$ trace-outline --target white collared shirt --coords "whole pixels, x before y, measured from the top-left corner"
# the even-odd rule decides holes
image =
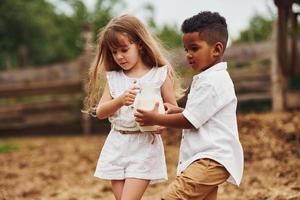
[[[231,175],[227,181],[237,185],[240,184],[243,172],[244,164],[243,151],[239,140],[236,115],[237,100],[234,89],[233,83],[227,71],[227,62],[221,62],[193,77],[190,93],[189,93],[185,109],[182,113],[185,117],[196,129],[184,129],[183,132],[180,150],[179,162],[177,172],[178,176],[183,171],[194,161],[203,158],[210,158],[222,164]]]

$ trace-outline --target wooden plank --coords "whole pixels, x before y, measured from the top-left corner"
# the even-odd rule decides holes
[[[270,80],[271,78],[269,73],[264,74],[260,73],[255,74],[249,73],[245,74],[236,74],[231,76],[234,82],[236,83],[241,82],[254,80],[259,81],[263,81],[270,82]]]
[[[289,12],[288,12],[290,8],[286,6],[282,7],[279,7],[278,10],[278,18],[277,37],[277,50],[276,48],[278,63],[280,68],[284,75],[288,75],[289,70],[288,67],[288,62],[287,57],[288,59],[287,42],[288,20],[288,16]]]
[[[249,93],[254,92],[270,92],[271,88],[271,85],[269,81],[265,81],[255,80],[256,81],[252,81],[242,82],[240,83],[235,85],[235,87],[236,93],[241,94]]]
[[[14,116],[22,114],[33,113],[37,113],[54,112],[62,110],[72,109],[76,106],[75,101],[74,99],[71,103],[71,101],[64,101],[60,102],[58,101],[40,102],[28,103],[24,104],[20,104],[5,106],[0,106],[0,120],[6,118],[10,116]]]
[[[77,80],[57,80],[55,81],[45,81],[24,83],[12,84],[4,84],[0,85],[0,97],[2,98],[7,97],[15,97],[28,96],[34,95],[55,94],[63,94],[78,93],[82,92],[82,85],[81,81]]]
[[[238,102],[254,101],[269,100],[271,99],[271,95],[268,91],[268,93],[255,93],[239,94],[237,96]]]
[[[300,108],[300,102],[299,104],[300,98],[300,92],[298,91],[288,91],[287,94],[287,107],[290,108]]]
[[[297,17],[298,15],[294,13],[291,13],[291,47],[291,66],[289,75],[291,76],[296,72],[297,64],[297,56],[298,54],[297,41],[298,35],[297,37],[298,24]]]
[[[274,0],[274,2],[277,7],[281,7],[290,6],[294,3],[300,4],[300,0]]]
[[[50,126],[53,124],[66,124],[64,123],[80,120],[81,116],[81,115],[80,111],[76,111],[65,110],[57,112],[41,113],[37,113],[28,115],[24,115],[20,116],[17,118],[11,119],[5,123],[2,123],[6,121],[2,120],[1,121],[0,126],[0,130],[15,129],[22,129],[31,127],[42,126]]]

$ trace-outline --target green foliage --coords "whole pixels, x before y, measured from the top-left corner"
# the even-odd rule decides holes
[[[22,47],[27,49],[30,65],[38,65],[72,58],[80,53],[81,49],[81,45],[75,42],[80,39],[80,34],[81,30],[79,24],[83,22],[75,14],[73,18],[62,14],[55,13],[55,7],[51,4],[44,0],[18,1],[20,0],[2,0],[0,8],[0,34],[1,38],[0,43],[0,55],[2,62],[0,62],[0,68],[4,67],[4,60],[9,61],[13,64],[18,64],[17,59],[19,55],[20,48]]]
[[[110,20],[113,17],[114,13],[114,8],[118,6],[119,4],[123,4],[123,1],[121,0],[97,0],[95,5],[95,9],[90,14],[90,21],[92,21],[92,24],[94,28],[94,36],[96,37],[99,32],[100,32],[101,28],[105,26]]]
[[[53,3],[49,0],[32,0],[28,1],[12,0],[1,0],[0,7],[0,70],[5,68],[5,66],[9,65],[15,68],[19,66],[20,51],[26,49],[28,60],[27,64],[37,66],[50,63],[73,59],[79,55],[82,51],[83,47],[81,35],[83,26],[87,21],[91,22],[96,33],[98,28],[102,27],[110,20],[113,15],[113,9],[121,0],[97,0],[94,11],[88,11],[82,0],[57,0]],[[59,11],[58,6],[61,3],[67,4],[71,8],[71,12]]]
[[[157,27],[157,25],[154,19],[155,13],[155,9],[153,5],[154,4],[149,3],[145,3],[147,4],[144,4],[143,9],[144,9],[144,13],[147,13],[148,14],[146,18],[147,23],[150,28],[155,30]]]
[[[164,25],[162,28],[157,31],[157,37],[163,42],[166,47],[171,48],[181,47],[181,35],[179,31],[178,31],[176,26],[174,25],[175,26],[168,25]]]
[[[154,19],[155,13],[155,7],[150,3],[146,3],[143,7],[143,13],[147,15],[146,19],[147,23],[150,28],[164,45],[166,47],[172,49],[172,48],[181,47],[181,34],[178,29],[176,25],[170,25],[166,24],[161,27],[158,26]]]
[[[0,144],[0,153],[6,153],[13,152],[19,149],[19,146],[18,145],[12,144],[6,143],[8,144]]]
[[[252,42],[257,42],[266,40],[270,38],[271,36],[272,30],[272,26],[273,20],[262,16],[257,14],[251,18],[248,28],[240,33],[239,37],[237,40],[233,41],[233,43]]]

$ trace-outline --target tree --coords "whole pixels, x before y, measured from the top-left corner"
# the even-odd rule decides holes
[[[29,1],[11,0],[1,0],[0,7],[0,70],[9,67],[19,67],[21,64],[37,66],[50,63],[73,59],[81,53],[83,48],[81,40],[82,25],[87,21],[91,21],[94,26],[96,35],[96,29],[102,27],[110,20],[113,15],[113,9],[123,0],[96,0],[95,8],[91,13],[86,7],[82,0],[58,0],[55,4],[45,0],[33,0]],[[62,11],[58,9],[59,2],[63,2],[70,6],[72,11],[71,14]]]
[[[76,28],[79,22],[64,14],[59,14],[55,12],[55,7],[47,1],[41,0],[22,1],[16,0],[2,0],[0,7],[0,55],[0,68],[2,68],[9,63],[15,67],[19,65],[18,60],[20,50],[25,48],[28,59],[28,63],[25,65],[39,65],[51,62],[68,59],[79,54],[81,47],[75,41],[79,39],[80,35],[80,28]]]
[[[162,42],[166,47],[171,49],[173,48],[180,47],[181,45],[181,35],[176,25],[171,25],[165,24],[161,27],[158,26],[154,19],[155,13],[155,7],[150,3],[146,3],[143,7],[143,12],[148,14],[146,20],[148,25],[152,31]]]
[[[178,28],[174,25],[175,26],[168,25],[164,25],[162,28],[157,30],[157,35],[158,37],[163,43],[166,47],[171,49],[173,48],[180,47],[181,45],[181,35],[177,29]]]
[[[241,31],[238,39],[233,41],[233,43],[252,42],[256,42],[263,41],[269,39],[270,39],[272,32],[272,27],[273,19],[269,19],[261,15],[257,14],[251,18],[249,25],[247,29],[243,31]]]
[[[119,6],[125,5],[124,4],[123,0],[97,0],[95,4],[94,10],[90,13],[90,18],[88,19],[92,22],[94,29],[94,34],[96,37],[102,27],[104,27],[110,20],[114,15],[115,11],[118,10]]]

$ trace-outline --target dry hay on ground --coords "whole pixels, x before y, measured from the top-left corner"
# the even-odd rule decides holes
[[[12,138],[2,139],[0,144],[15,144],[20,148],[14,152],[0,154],[0,200],[31,200],[35,199],[68,200],[84,200],[101,199],[105,200],[114,199],[109,182],[101,181],[93,177],[94,170],[99,153],[105,139],[104,135],[83,137],[77,136]],[[227,183],[221,186],[219,192],[219,200],[300,200],[300,112],[274,114],[272,113],[239,115],[238,119],[239,123],[240,136],[245,152],[245,168],[244,175],[240,189]],[[164,140],[168,167],[169,182],[153,185],[146,190],[143,200],[152,200],[159,199],[159,195],[168,183],[174,179],[178,153],[180,134],[175,132],[163,136]]]

